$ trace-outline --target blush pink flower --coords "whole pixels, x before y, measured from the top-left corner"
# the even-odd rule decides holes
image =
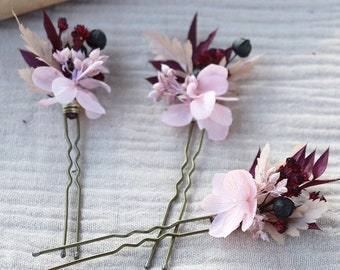
[[[232,232],[238,228],[241,222],[242,222],[241,230],[244,231],[248,230],[252,225],[256,214],[257,204],[257,190],[255,182],[251,174],[244,170],[234,170],[225,174],[219,173],[215,175],[212,181],[212,194],[210,194],[202,201],[201,205],[203,209],[213,214],[217,214],[213,221],[209,230],[209,234],[214,237],[227,237]]]
[[[227,79],[228,75],[228,70],[221,66],[211,64],[198,73],[197,79],[194,75],[187,77],[181,89],[177,90],[178,95],[176,96],[181,103],[169,106],[163,113],[162,118],[163,122],[169,125],[179,127],[189,124],[191,121],[196,120],[200,129],[205,129],[207,132],[210,139],[218,141],[223,140],[227,137],[230,126],[232,122],[232,114],[229,108],[227,108],[215,102],[218,100],[237,100],[233,98],[220,97],[228,91],[228,83]],[[179,84],[172,88],[173,89],[179,89]],[[165,84],[163,81],[162,83],[163,87]]]
[[[41,100],[38,105],[46,106],[58,103],[63,104],[67,104],[75,100],[84,108],[88,118],[95,119],[106,113],[105,110],[98,101],[96,97],[90,90],[100,87],[109,92],[111,91],[110,86],[103,82],[92,78],[93,76],[106,69],[102,66],[106,58],[99,58],[99,52],[95,49],[94,55],[83,59],[77,57],[74,52],[69,52],[65,51],[55,53],[54,57],[61,62],[63,70],[67,70],[71,74],[71,78],[67,78],[58,70],[52,67],[42,66],[44,67],[37,67],[32,74],[32,80],[36,87],[43,90],[48,94],[54,96],[50,98]],[[70,57],[74,65],[74,69],[69,71],[65,58]]]

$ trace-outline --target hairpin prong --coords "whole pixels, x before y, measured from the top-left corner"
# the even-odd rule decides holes
[[[193,121],[190,125],[187,139],[186,144],[184,148],[184,160],[180,168],[180,176],[176,183],[175,188],[175,193],[168,203],[165,213],[163,218],[162,225],[166,225],[168,217],[173,203],[175,202],[178,197],[180,191],[179,187],[182,183],[184,179],[184,169],[189,161],[188,152],[190,141],[191,140],[194,123]],[[148,259],[144,266],[145,269],[149,269],[151,266],[152,260],[155,254],[157,247],[157,241],[153,246]],[[163,231],[161,229],[158,234],[158,238],[162,235]]]
[[[195,164],[195,160],[199,153],[201,149],[205,131],[206,130],[202,129],[200,135],[199,141],[196,150],[193,155],[191,159],[191,167],[187,175],[187,184],[184,190],[183,191],[183,200],[180,213],[178,219],[180,220],[183,218],[184,212],[186,208],[187,202],[187,193],[189,189],[191,186],[192,181],[191,180],[191,175],[193,172],[196,166]],[[162,267],[163,270],[165,270],[168,268],[168,264],[174,244],[175,240],[175,237],[172,237],[171,240],[166,257],[165,262]],[[177,233],[179,228],[179,224],[177,224],[174,229],[174,233]]]
[[[185,223],[189,223],[204,220],[210,220],[212,216],[208,215],[210,216],[204,216],[193,218],[183,220],[179,220],[169,225],[157,225],[148,229],[144,230],[133,230],[125,234],[112,234],[92,239],[65,245],[48,249],[43,250],[38,252],[33,252],[32,255],[33,257],[37,257],[41,255],[49,253],[60,250],[63,250],[74,247],[88,244],[101,241],[107,240],[113,238],[127,238],[135,234],[147,234],[159,229],[163,230],[170,229],[180,224]]]
[[[184,214],[185,209],[187,204],[187,193],[191,185],[191,175],[195,168],[195,160],[199,153],[200,152],[204,135],[204,128],[201,132],[199,140],[196,151],[193,154],[191,158],[191,167],[188,172],[186,177],[187,183],[184,189],[182,194],[183,200],[178,220],[181,220]],[[179,185],[183,182],[184,178],[183,170],[185,166],[182,166],[181,169],[181,177],[176,185],[176,193],[170,201],[169,201],[162,224],[165,224],[167,220],[170,208],[174,202],[178,197],[179,193]],[[153,257],[154,257],[157,248],[158,242],[155,242],[152,249],[148,259],[144,267],[148,270],[151,266]],[[190,126],[188,140],[184,150],[185,154],[185,165],[188,163],[188,148],[192,134],[192,130],[195,123],[196,122],[192,122]],[[170,246],[166,257],[166,261],[165,266],[169,259],[171,253],[175,238],[172,238]],[[174,228],[174,233],[177,233],[179,224]],[[158,237],[164,232],[161,230],[158,235]]]
[[[179,225],[183,223],[189,223],[204,220],[210,220],[212,216],[200,216],[202,217],[190,218],[192,219],[179,220],[169,225],[158,225],[150,228],[146,230],[134,230],[129,232],[125,234],[114,234],[74,243],[62,246],[44,250],[39,252],[36,252],[32,254],[35,257],[48,253],[78,246],[92,243],[105,240],[112,238],[127,238],[134,234],[147,234],[155,230],[159,229],[163,230],[170,229]],[[112,255],[127,247],[137,247],[141,245],[146,242],[152,242],[156,243],[167,237],[177,238],[178,237],[184,237],[192,235],[200,234],[208,232],[208,229],[199,230],[183,233],[179,233],[175,232],[162,234],[154,238],[150,237],[144,238],[136,243],[125,243],[121,245],[115,249],[111,251],[87,257],[71,262],[49,269],[59,269],[63,268],[90,260]]]
[[[64,115],[64,124],[65,138],[68,144],[67,157],[69,164],[66,171],[68,178],[68,182],[66,186],[65,193],[65,213],[64,226],[63,241],[63,245],[66,245],[67,239],[68,230],[69,208],[69,195],[70,187],[75,184],[77,191],[77,213],[76,236],[76,242],[80,241],[79,240],[80,232],[80,218],[81,196],[81,186],[79,182],[80,171],[80,167],[78,163],[80,156],[80,151],[78,145],[80,138],[80,131],[79,110],[79,106],[77,102],[73,101],[72,103],[62,106],[62,110]],[[69,131],[69,125],[68,121],[74,119],[76,120],[76,137],[73,143],[70,138]],[[79,245],[77,247],[74,255],[74,259],[79,259],[80,253]],[[64,248],[61,252],[61,256],[62,258],[66,256],[66,252]],[[72,158],[71,152],[74,151],[76,157]],[[73,167],[75,170],[72,172]]]
[[[190,236],[198,234],[202,234],[207,232],[210,230],[208,229],[201,229],[203,230],[199,230],[183,233],[167,233],[163,234],[159,237],[153,238],[145,238],[140,241],[137,243],[126,243],[111,251],[87,257],[74,261],[51,268],[48,269],[51,270],[55,270],[60,269],[80,263],[91,260],[96,259],[115,254],[124,248],[129,247],[138,247],[144,243],[147,242],[158,242],[167,237],[178,237],[178,238]]]

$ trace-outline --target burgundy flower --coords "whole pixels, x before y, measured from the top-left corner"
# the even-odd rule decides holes
[[[287,186],[288,191],[283,195],[287,197],[295,196],[299,196],[302,190],[312,186],[323,184],[339,180],[340,179],[324,180],[317,180],[324,172],[328,164],[329,148],[320,156],[318,160],[314,162],[315,156],[315,150],[306,157],[306,144],[292,157],[286,159],[286,164],[281,166],[279,169],[280,175],[279,181],[286,178],[287,180]]]
[[[77,25],[74,29],[75,32],[85,40],[86,40],[90,37],[90,33],[87,28],[83,25]]]
[[[278,219],[275,223],[274,225],[276,230],[277,230],[277,232],[281,233],[281,234],[285,232],[287,229],[287,224],[288,226],[287,220],[283,219]]]
[[[287,158],[286,163],[285,165],[280,167],[279,169],[280,175],[280,179],[287,179],[287,184],[286,186],[288,190],[284,195],[289,197],[294,196],[298,196],[301,194],[301,190],[300,185],[306,181],[308,180],[308,176],[303,170],[301,167],[294,158]]]
[[[194,67],[200,70],[209,65],[210,64],[214,64],[218,65],[222,59],[225,55],[225,51],[222,49],[210,49],[208,50],[203,52],[194,59],[193,58],[193,63]]]
[[[202,69],[210,64],[219,64],[219,63],[223,57],[226,57],[226,61],[228,64],[232,51],[232,46],[224,50],[222,49],[214,49],[216,48],[209,49],[209,45],[210,46],[217,32],[217,29],[210,33],[207,39],[197,45],[197,13],[196,13],[190,26],[187,38],[191,41],[192,49],[193,53],[192,54],[193,70],[197,69],[201,70]]]
[[[84,25],[76,25],[78,26],[74,27],[74,32],[73,30],[71,34],[73,41],[73,49],[77,51],[81,49],[85,40],[86,40],[90,37],[90,33]]]
[[[58,21],[58,27],[60,31],[60,33],[68,29],[68,26],[66,18],[59,18]]]

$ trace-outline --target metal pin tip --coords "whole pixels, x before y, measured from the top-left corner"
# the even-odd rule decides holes
[[[66,256],[66,251],[67,250],[63,249],[60,254],[61,258],[67,257]]]
[[[41,253],[39,252],[33,252],[32,255],[33,257],[37,257],[41,255]]]
[[[74,259],[77,260],[80,258],[80,254],[77,250],[74,255]]]
[[[151,267],[151,263],[149,262],[147,262],[144,266],[145,269],[150,269]]]

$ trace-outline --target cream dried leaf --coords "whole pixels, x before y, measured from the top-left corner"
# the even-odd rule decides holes
[[[142,33],[148,42],[151,50],[155,55],[155,60],[161,60],[163,61],[170,60],[178,62],[183,69],[188,73],[192,73],[192,59],[191,61],[192,53],[192,48],[191,43],[188,39],[183,47],[181,43],[177,38],[173,38],[172,41],[166,36],[163,36],[151,31],[143,31]]]
[[[229,67],[228,68],[230,75],[230,80],[237,80],[239,79],[245,74],[252,70],[253,68],[259,61],[262,56],[260,55],[247,60],[244,60],[242,59],[238,61],[234,64]]]
[[[35,86],[35,85],[32,80],[32,74],[34,70],[34,68],[30,67],[32,68],[19,69],[18,71],[20,78],[24,80],[29,86],[30,87],[29,90],[35,93],[41,93],[46,94],[46,91],[43,90]]]
[[[29,29],[24,27],[24,26],[18,19],[14,12],[13,14],[16,19],[19,26],[19,31],[20,29],[22,39],[26,42],[26,49],[37,56],[37,59],[45,63],[49,66],[51,66],[57,69],[60,69],[58,62],[53,58],[52,53],[52,48],[50,44],[45,40],[41,39],[38,34],[33,32]]]

